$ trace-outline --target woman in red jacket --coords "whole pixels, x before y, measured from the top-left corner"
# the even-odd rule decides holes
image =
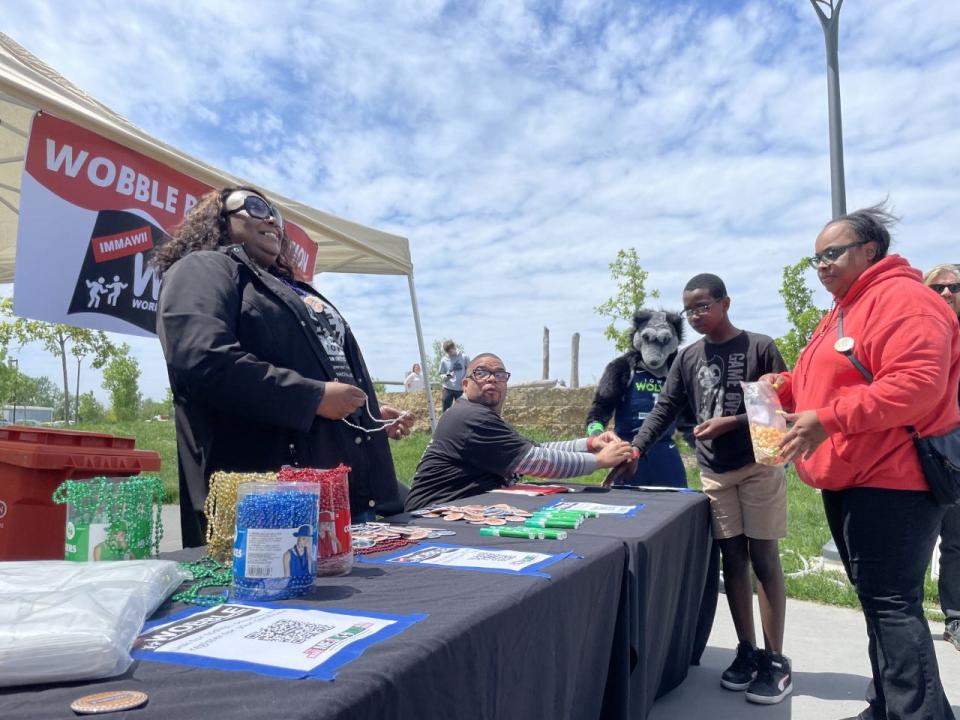
[[[823,318],[791,372],[767,377],[776,387],[793,426],[781,443],[783,459],[794,461],[802,481],[821,489],[827,519],[847,574],[858,595],[866,620],[873,679],[867,692],[869,707],[858,716],[867,720],[921,718],[938,720],[955,718],[942,688],[931,635],[922,608],[924,575],[944,512],[930,494],[907,426],[914,426],[921,436],[945,434],[960,425],[956,391],[960,377],[960,339],[956,315],[921,282],[921,274],[898,255],[889,255],[889,226],[896,221],[881,205],[851,213],[828,224],[817,237],[812,263],[822,284],[834,296],[834,308]]]

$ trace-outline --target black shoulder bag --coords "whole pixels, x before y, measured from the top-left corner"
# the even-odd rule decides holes
[[[905,428],[911,436],[919,457],[923,473],[928,483],[930,490],[938,504],[945,506],[960,504],[960,427],[944,435],[921,437],[912,425]],[[843,336],[843,315],[842,310],[838,314],[837,340],[834,346],[835,350],[845,355],[869,383],[873,383],[874,376],[853,354],[854,340]]]

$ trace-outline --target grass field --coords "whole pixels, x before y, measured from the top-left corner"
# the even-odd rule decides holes
[[[781,553],[788,597],[850,607],[860,607],[855,594],[841,572],[810,570],[811,559],[820,556],[824,544],[831,538],[818,492],[802,483],[791,468],[788,472],[788,537],[781,542]],[[175,435],[173,422],[135,422],[123,424],[82,425],[76,428],[137,438],[137,448],[157,451],[161,455],[162,468],[160,473],[166,492],[167,502],[178,502],[178,488]],[[408,485],[430,437],[428,433],[416,433],[405,439],[390,442],[398,479]],[[941,619],[936,583],[931,579],[928,571],[925,590],[927,614],[932,618]],[[700,489],[699,474],[690,449],[681,442],[690,487]],[[607,471],[598,471],[579,481],[600,484]],[[538,441],[554,440],[535,430],[525,431],[526,436]]]

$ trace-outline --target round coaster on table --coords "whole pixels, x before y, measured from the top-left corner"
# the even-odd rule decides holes
[[[144,705],[148,699],[148,695],[143,692],[131,690],[118,690],[98,693],[84,696],[74,701],[70,706],[73,711],[80,714],[95,714],[106,713],[131,709]]]

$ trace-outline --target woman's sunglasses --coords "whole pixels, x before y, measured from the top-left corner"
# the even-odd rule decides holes
[[[950,283],[946,284],[938,283],[933,283],[928,286],[937,293],[941,295],[944,289],[949,289],[950,293],[955,294],[960,293],[960,282],[955,283]]]
[[[257,195],[249,195],[244,198],[243,204],[239,207],[232,210],[225,211],[224,216],[236,213],[242,210],[246,211],[249,216],[256,219],[262,220],[272,217],[279,228],[283,229],[283,220],[278,210],[275,206],[268,203],[261,197]]]

